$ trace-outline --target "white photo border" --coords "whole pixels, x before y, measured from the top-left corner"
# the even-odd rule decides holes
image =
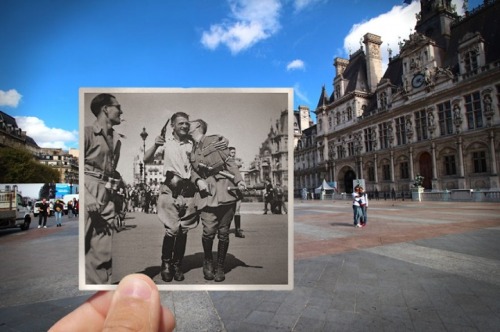
[[[294,199],[293,173],[294,167],[293,157],[294,145],[294,135],[293,126],[294,122],[293,105],[293,88],[193,88],[135,88],[123,87],[119,88],[83,87],[79,89],[79,130],[80,134],[79,143],[80,148],[79,169],[80,189],[81,187],[80,204],[81,209],[85,208],[84,169],[84,127],[89,124],[85,122],[85,113],[90,112],[85,100],[85,94],[91,94],[108,93],[113,94],[134,93],[138,94],[149,93],[183,94],[188,93],[204,94],[217,93],[225,94],[244,93],[254,93],[287,94],[287,109],[288,139],[287,143],[288,153],[288,196],[287,233],[288,268],[286,284],[259,284],[251,285],[218,283],[204,284],[184,284],[184,282],[176,282],[161,284],[157,282],[157,286],[160,291],[257,291],[266,290],[275,291],[292,290],[294,286],[294,211],[293,203]],[[107,285],[102,285],[87,284],[85,278],[85,264],[84,241],[85,224],[84,213],[79,213],[79,289],[87,291],[108,290],[116,290],[117,284]]]

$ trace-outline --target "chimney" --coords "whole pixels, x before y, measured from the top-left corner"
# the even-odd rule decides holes
[[[367,72],[367,76],[369,88],[370,92],[374,93],[379,82],[382,77],[382,58],[380,50],[380,45],[382,44],[381,37],[377,35],[368,33],[364,35],[364,42],[366,50]]]

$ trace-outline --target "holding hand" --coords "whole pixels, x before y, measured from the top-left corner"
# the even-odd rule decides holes
[[[239,181],[237,185],[239,190],[243,191],[247,189],[246,186],[245,182],[243,181]]]
[[[152,280],[144,274],[131,274],[121,280],[116,291],[104,291],[98,292],[79,307],[60,320],[51,328],[48,332],[67,331],[100,331],[104,330],[135,331],[172,331],[175,327],[175,319],[171,311],[161,306],[158,289]]]

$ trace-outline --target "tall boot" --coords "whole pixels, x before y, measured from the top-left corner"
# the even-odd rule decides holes
[[[217,282],[221,282],[225,280],[224,264],[226,256],[228,249],[229,241],[223,241],[219,240],[218,244],[218,248],[217,265],[215,275],[215,281]]]
[[[173,256],[174,278],[177,281],[183,281],[184,277],[182,269],[182,261],[185,253],[186,247],[187,237],[187,233],[180,232],[175,239],[174,249]]]
[[[236,215],[234,216],[235,226],[235,236],[241,238],[245,238],[245,236],[242,231],[241,228],[241,217],[240,215]]]
[[[214,274],[213,257],[212,253],[213,241],[212,239],[202,238],[202,242],[204,253],[203,270],[204,278],[207,280],[213,280],[214,278]]]
[[[175,238],[170,236],[165,235],[163,240],[162,253],[161,277],[163,281],[167,282],[171,282],[174,276],[173,269],[172,258],[175,240]]]

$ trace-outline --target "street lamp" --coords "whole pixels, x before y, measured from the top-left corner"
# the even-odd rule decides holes
[[[143,164],[144,163],[140,162],[139,163],[140,172],[139,183],[142,183],[143,179],[142,174],[143,176]]]
[[[145,127],[143,127],[143,131],[140,134],[141,137],[143,141],[143,150],[144,154],[143,157],[144,163],[144,167],[145,169],[146,164],[144,158],[145,160],[145,151],[146,153],[145,146],[145,142],[148,135],[148,133],[146,131]],[[146,170],[144,169],[144,183],[146,183]]]
[[[65,173],[66,182],[69,183],[70,187],[70,194],[72,194],[73,179],[73,175],[70,171],[66,170]]]

